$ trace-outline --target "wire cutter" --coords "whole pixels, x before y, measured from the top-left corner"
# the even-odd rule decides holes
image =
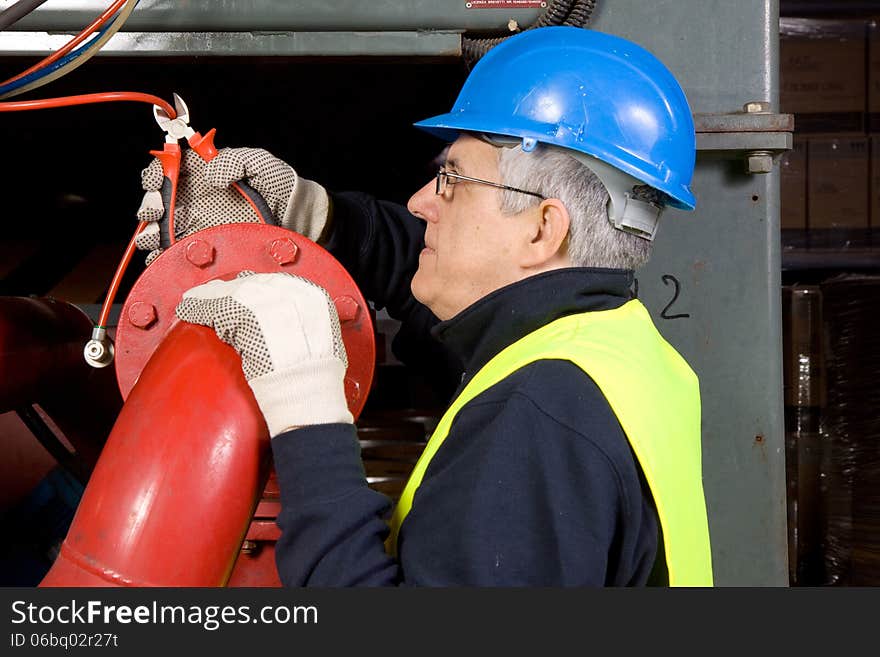
[[[153,114],[158,124],[166,134],[163,150],[153,150],[149,152],[158,158],[162,165],[164,177],[161,195],[165,211],[159,222],[160,236],[160,246],[163,250],[175,243],[174,215],[175,203],[182,153],[178,140],[186,139],[190,147],[206,162],[217,156],[218,152],[213,142],[216,130],[212,128],[204,136],[190,128],[188,107],[180,96],[173,94],[176,117],[172,118],[158,105],[153,105]],[[232,187],[244,197],[264,224],[274,225],[278,223],[265,201],[258,192],[241,180],[232,183]]]

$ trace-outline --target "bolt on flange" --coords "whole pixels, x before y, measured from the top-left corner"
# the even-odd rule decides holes
[[[269,255],[281,266],[294,263],[298,256],[299,249],[295,242],[290,238],[274,239],[269,245]]]
[[[353,321],[357,318],[360,309],[358,303],[351,297],[346,295],[334,299],[334,303],[340,321],[344,323]]]
[[[215,258],[215,250],[212,245],[202,240],[195,240],[187,246],[186,253],[187,260],[194,265],[201,268],[205,267],[213,263]]]
[[[137,328],[146,329],[150,327],[157,319],[157,312],[155,306],[147,302],[138,301],[133,303],[130,307],[128,313],[128,318],[130,323]]]

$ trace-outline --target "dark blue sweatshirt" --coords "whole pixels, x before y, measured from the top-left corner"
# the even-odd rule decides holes
[[[307,427],[273,437],[272,444],[282,503],[278,523],[283,533],[276,546],[276,563],[283,584],[293,586],[566,586],[641,585],[647,583],[658,549],[658,522],[651,495],[614,413],[593,380],[569,361],[547,360],[529,364],[472,400],[460,410],[446,439],[430,463],[398,536],[399,561],[384,553],[390,500],[367,486],[354,425],[336,424]],[[543,273],[495,291],[444,323],[412,297],[409,286],[423,243],[424,224],[398,205],[380,202],[360,193],[332,194],[334,228],[325,245],[351,273],[366,297],[403,323],[391,347],[403,362],[436,374],[441,384],[454,379],[460,390],[476,372],[507,345],[564,315],[616,308],[631,298],[632,271],[572,268]]]

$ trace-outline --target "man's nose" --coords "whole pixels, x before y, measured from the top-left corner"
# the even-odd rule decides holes
[[[407,204],[407,209],[416,217],[429,222],[436,222],[438,219],[439,202],[442,198],[436,194],[436,182],[431,180],[415,193],[412,195]]]

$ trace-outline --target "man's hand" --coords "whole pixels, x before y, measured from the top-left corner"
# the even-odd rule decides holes
[[[334,304],[324,289],[303,278],[282,273],[264,274],[242,272],[238,278],[228,281],[212,281],[188,290],[175,311],[181,320],[213,328],[221,340],[231,345],[241,356],[243,370],[273,437],[287,429],[306,425],[354,422],[345,399],[343,379],[347,366],[347,358],[341,336],[339,321]]]
[[[321,185],[301,177],[288,165],[264,150],[251,148],[226,148],[220,150],[215,158],[206,164],[192,149],[184,151],[181,161],[175,212],[175,239],[181,239],[200,230],[221,224],[258,222],[259,218],[249,203],[230,184],[243,179],[262,196],[279,224],[317,242],[326,224],[329,207],[327,193]],[[165,212],[160,192],[163,181],[162,165],[155,158],[141,173],[142,187],[146,191],[136,217],[141,221],[151,222],[136,239],[138,249],[150,251],[146,261],[148,265],[161,253],[158,221]]]

